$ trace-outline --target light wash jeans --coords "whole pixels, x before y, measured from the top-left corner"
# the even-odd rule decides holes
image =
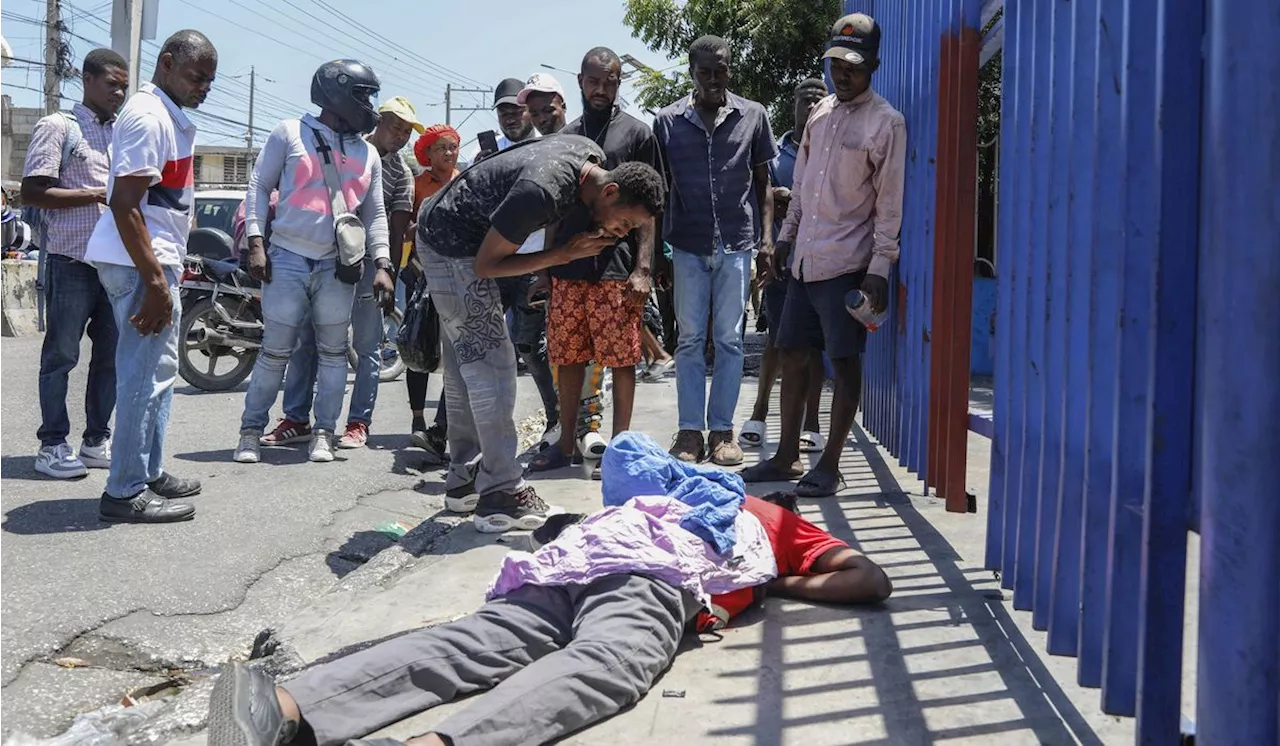
[[[181,319],[181,303],[178,284],[179,270],[165,266],[164,271],[173,305],[172,322],[158,334],[143,336],[135,328],[129,320],[140,308],[144,291],[141,275],[134,266],[97,264],[98,277],[110,300],[116,325],[119,330],[116,347],[116,419],[110,469],[105,491],[108,496],[117,499],[130,499],[145,489],[147,484],[163,475],[163,448],[178,369],[178,331]]]
[[[442,370],[448,421],[447,436],[451,463],[446,479],[446,489],[462,486],[474,478],[480,496],[502,491],[514,491],[524,487],[523,468],[517,460],[518,438],[514,416],[517,378],[515,348],[511,343],[497,282],[474,276],[474,258],[447,258],[427,249],[419,248],[428,285],[438,313],[444,338],[442,346]]]
[[[713,255],[705,256],[674,249],[673,254],[674,303],[679,332],[676,360],[679,429],[684,430],[732,431],[743,373],[743,319],[749,292],[752,256],[752,251],[726,252],[722,246]],[[715,359],[709,402],[706,387],[705,344],[709,316],[711,320]]]
[[[358,422],[370,426],[378,392],[381,363],[380,354],[384,320],[380,306],[375,302],[372,285],[375,269],[372,258],[366,257],[364,275],[357,288],[351,314],[352,344],[359,359],[349,407],[347,422]],[[284,384],[283,407],[286,419],[296,422],[309,423],[315,390],[318,362],[315,333],[313,324],[305,323],[301,326],[298,345],[289,361]]]
[[[318,360],[315,428],[333,432],[342,406],[346,380],[347,329],[350,324],[356,286],[341,282],[334,274],[336,259],[313,260],[278,247],[269,247],[268,252],[271,262],[271,282],[263,284],[262,307],[265,323],[263,342],[247,391],[241,425],[242,431],[263,431],[269,421],[269,414],[281,387],[286,367],[306,326],[313,326]]]

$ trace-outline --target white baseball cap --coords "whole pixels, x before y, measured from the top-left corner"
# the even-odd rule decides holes
[[[517,103],[524,106],[530,93],[551,93],[558,94],[562,100],[566,100],[564,89],[554,76],[544,73],[534,73],[527,81],[524,87],[517,96]]]

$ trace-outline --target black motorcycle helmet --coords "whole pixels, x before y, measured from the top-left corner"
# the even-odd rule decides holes
[[[380,81],[371,68],[358,60],[341,59],[325,63],[319,67],[313,77],[311,88],[311,102],[316,105],[335,114],[342,121],[344,133],[368,134],[376,127],[379,117],[371,100],[380,92]]]

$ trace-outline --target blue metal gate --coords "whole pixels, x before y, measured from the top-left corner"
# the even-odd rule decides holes
[[[1280,744],[1280,185],[1280,1],[1265,0],[1007,0],[1004,8],[994,428],[987,514],[987,562],[1038,629],[1047,630],[1049,653],[1077,657],[1079,683],[1100,688],[1104,712],[1137,717],[1138,742],[1170,745],[1179,739],[1187,531],[1201,532],[1196,730],[1201,744]],[[871,340],[866,363],[863,424],[894,455],[961,510],[955,475],[963,488],[962,388],[968,380],[968,295],[972,272],[972,118],[978,58],[974,42],[993,0],[846,0],[846,10],[872,13],[883,26],[883,62],[875,87],[905,114],[909,133],[908,182],[893,323]]]

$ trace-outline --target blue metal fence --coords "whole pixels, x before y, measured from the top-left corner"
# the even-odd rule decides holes
[[[987,563],[1048,638],[1048,652],[1077,657],[1079,683],[1100,688],[1103,711],[1136,717],[1140,744],[1174,744],[1179,736],[1187,538],[1191,529],[1201,533],[1196,739],[1203,744],[1280,744],[1280,266],[1280,1],[1261,0],[1007,0],[1002,20],[1003,62],[999,189],[994,419],[987,510]],[[957,276],[969,283],[972,242],[955,207],[964,195],[946,187],[973,155],[950,128],[961,127],[978,61],[971,44],[994,0],[846,0],[846,11],[872,13],[883,26],[882,66],[875,85],[906,117],[909,135],[908,178],[893,322],[870,341],[866,363],[864,424],[901,463],[954,499],[953,447],[954,376],[968,375],[947,317],[970,324]]]

